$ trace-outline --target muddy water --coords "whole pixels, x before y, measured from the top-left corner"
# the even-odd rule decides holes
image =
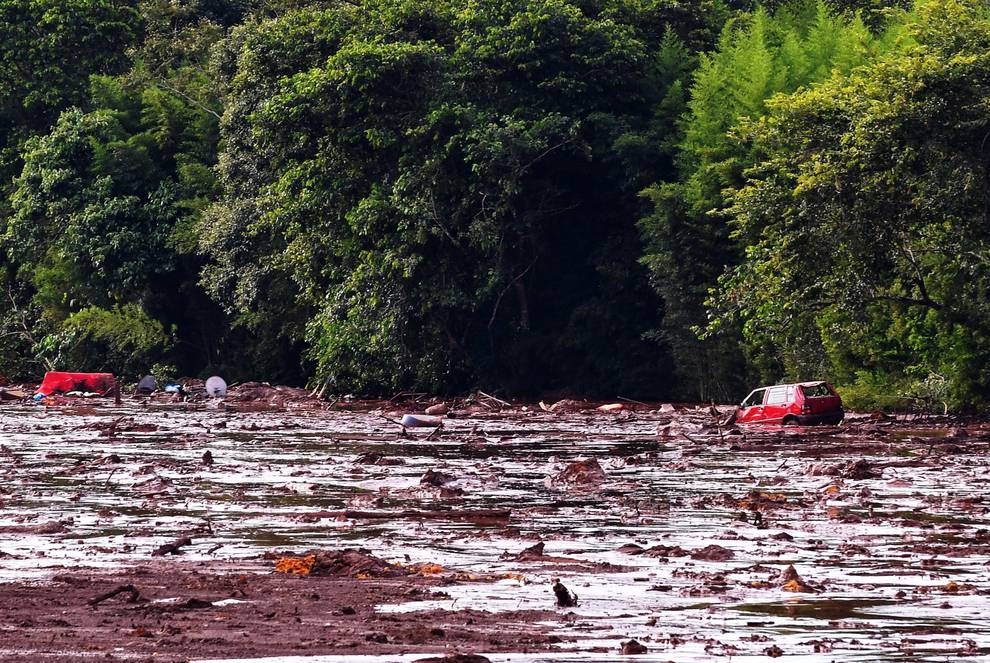
[[[250,560],[267,551],[361,546],[392,562],[437,562],[449,572],[512,575],[496,582],[455,582],[444,588],[450,598],[382,606],[381,611],[545,608],[552,604],[551,579],[558,578],[580,598],[553,626],[561,639],[559,654],[491,655],[493,661],[586,661],[617,656],[619,643],[633,637],[650,649],[644,660],[762,660],[781,651],[790,661],[940,661],[954,656],[990,657],[990,521],[987,498],[990,456],[982,428],[947,436],[948,426],[935,424],[856,425],[822,430],[761,429],[725,436],[704,412],[606,415],[514,413],[448,420],[439,439],[428,440],[429,429],[400,436],[398,427],[373,414],[124,408],[83,410],[4,406],[0,416],[0,582],[51,575],[69,567],[131,565],[146,559],[159,546],[187,534],[194,538],[183,557],[194,560]],[[547,481],[570,462],[593,457],[602,465],[607,479],[598,486],[560,486]],[[780,572],[793,564],[809,593],[787,592]],[[428,468],[455,478],[444,489],[419,484]],[[512,556],[541,539],[545,557],[517,562]],[[387,659],[337,656],[304,659],[364,662]],[[510,510],[508,517],[464,515],[481,510]],[[865,459],[870,479],[845,466]],[[379,465],[356,462],[369,454],[380,454]],[[653,553],[631,555],[630,542]],[[836,465],[848,478],[826,474]],[[714,557],[695,552],[716,545]]]

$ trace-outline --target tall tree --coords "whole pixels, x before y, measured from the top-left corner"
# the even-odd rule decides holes
[[[116,74],[126,66],[125,50],[136,38],[139,26],[138,14],[133,3],[114,0],[0,0],[0,102],[0,180],[6,183],[18,167],[17,150],[20,142],[31,134],[47,130],[62,110],[83,100],[87,91],[89,74]]]
[[[990,12],[982,2],[966,0],[919,0],[913,12],[900,17],[896,47],[869,66],[836,75],[815,88],[772,101],[768,119],[752,125],[751,134],[766,155],[751,172],[748,184],[732,197],[731,211],[739,238],[748,245],[745,261],[723,278],[712,304],[722,314],[721,323],[741,315],[748,342],[776,349],[777,358],[791,374],[802,372],[802,361],[822,347],[832,373],[841,381],[867,380],[871,385],[884,384],[891,395],[935,398],[953,406],[984,402],[988,384],[984,369],[990,354],[990,226],[986,110],[990,97]]]
[[[765,362],[766,354],[754,347],[750,353],[733,326],[702,341],[697,335],[707,324],[704,302],[723,270],[740,262],[745,245],[730,237],[730,228],[718,212],[726,205],[725,192],[744,184],[743,172],[758,160],[759,152],[739,130],[748,120],[761,118],[775,94],[797,89],[828,76],[833,69],[848,70],[869,58],[876,40],[857,17],[841,18],[822,1],[791,5],[771,16],[762,8],[727,23],[715,51],[703,55],[694,76],[678,160],[680,175],[675,182],[660,182],[644,191],[654,210],[639,223],[647,249],[643,260],[664,306],[663,324],[655,336],[672,352],[683,397],[726,400],[745,389],[750,364],[774,373],[780,366]]]
[[[662,3],[522,1],[418,3],[382,0],[361,6],[293,12],[242,28],[232,36],[219,63],[229,82],[224,130],[227,149],[220,163],[226,195],[203,224],[204,247],[216,259],[216,295],[235,304],[245,322],[306,337],[321,376],[348,387],[382,389],[411,384],[448,390],[478,379],[513,386],[518,394],[562,387],[660,391],[663,359],[638,336],[657,321],[634,261],[639,249],[632,222],[641,206],[635,193],[670,164],[640,147],[649,139],[663,140],[681,106],[687,53],[675,34],[702,39],[707,25],[702,14]]]

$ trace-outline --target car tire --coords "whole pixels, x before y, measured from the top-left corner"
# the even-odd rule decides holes
[[[782,422],[783,426],[796,426],[801,424],[798,418],[793,416],[785,416]]]

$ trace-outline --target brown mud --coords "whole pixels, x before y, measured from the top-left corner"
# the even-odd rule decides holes
[[[364,654],[460,652],[545,649],[560,639],[550,636],[547,627],[533,624],[555,616],[549,611],[521,611],[495,615],[477,610],[451,611],[435,610],[384,615],[375,611],[376,606],[443,594],[441,581],[420,576],[357,578],[344,575],[302,577],[273,573],[267,565],[190,564],[183,562],[155,562],[109,571],[72,570],[57,574],[43,582],[9,583],[0,587],[4,599],[0,603],[0,659],[14,661],[92,661],[99,651],[99,660],[186,661],[193,659],[249,658],[269,655]],[[137,598],[126,591],[91,606],[93,600],[124,586],[134,587]]]
[[[13,661],[138,660],[178,661],[324,655],[330,660],[391,661],[452,654],[485,655],[494,661],[609,660],[639,656],[654,660],[703,661],[719,657],[920,661],[990,657],[990,425],[977,419],[851,417],[842,426],[815,428],[723,427],[725,410],[656,404],[567,402],[510,407],[488,395],[447,403],[417,397],[370,402],[323,401],[304,392],[251,383],[220,400],[170,394],[141,399],[56,399],[50,407],[8,400],[0,405],[0,659]],[[442,426],[405,429],[395,422],[429,410],[444,417]],[[561,604],[562,586],[578,598]]]

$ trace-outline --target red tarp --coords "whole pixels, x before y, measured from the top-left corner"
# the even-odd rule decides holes
[[[37,392],[46,396],[58,393],[65,393],[73,391],[95,392],[105,395],[111,393],[116,385],[114,375],[109,373],[81,373],[59,372],[47,372],[43,382]]]

